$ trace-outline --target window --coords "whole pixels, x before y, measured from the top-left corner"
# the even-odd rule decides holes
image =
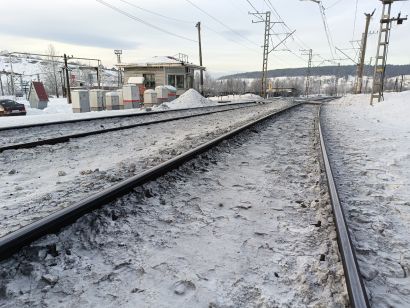
[[[144,80],[144,85],[146,89],[155,89],[155,74],[143,74]]]
[[[174,86],[175,88],[179,89],[183,89],[185,88],[184,75],[168,75],[168,85]]]

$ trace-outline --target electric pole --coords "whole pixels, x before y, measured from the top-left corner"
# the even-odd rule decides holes
[[[4,92],[2,80],[2,74],[0,71],[0,81],[1,95],[4,96]]]
[[[307,97],[309,96],[310,86],[310,77],[312,62],[313,54],[313,50],[311,49],[307,50],[300,50],[305,53],[301,54],[303,55],[307,55],[308,57],[308,64],[306,72],[306,76],[305,91],[305,96]]]
[[[356,81],[355,92],[356,94],[360,94],[362,91],[363,75],[364,69],[364,65],[366,52],[368,36],[370,21],[375,12],[375,9],[371,14],[367,13],[365,13],[366,19],[365,30],[362,36],[361,49],[360,54],[360,58],[359,62],[357,66],[357,77]]]
[[[403,89],[403,87],[404,75],[401,75],[400,90],[401,93]]]
[[[339,95],[338,94],[338,87],[339,79],[340,67],[340,63],[338,63],[336,74],[335,81],[335,96]]]
[[[373,81],[373,86],[370,103],[372,106],[375,99],[379,102],[384,99],[384,82],[387,59],[388,48],[389,46],[390,33],[392,22],[396,21],[398,25],[402,25],[403,21],[407,20],[407,17],[403,18],[401,17],[401,13],[399,13],[397,18],[390,18],[391,10],[391,4],[396,0],[381,0],[383,5],[382,13],[380,23],[379,37],[378,42],[376,58]]]
[[[69,75],[69,71],[68,67],[67,58],[66,54],[64,54],[64,63],[65,67],[66,81],[66,86],[67,94],[68,104],[70,104],[72,103],[71,94],[70,86]]]
[[[272,12],[268,11],[263,13],[259,12],[255,12],[253,13],[249,12],[250,15],[256,16],[260,20],[256,21],[252,21],[252,23],[265,23],[264,35],[263,56],[263,61],[261,83],[261,89],[260,96],[266,99],[267,82],[267,78],[268,60],[269,54],[282,44],[291,36],[295,33],[295,29],[292,33],[281,33],[287,36],[283,39],[275,46],[270,49],[269,42],[271,36],[271,32],[273,25],[281,23],[283,24],[283,22],[271,22],[271,13]]]
[[[15,90],[14,77],[13,66],[12,61],[11,54],[9,54],[9,58],[11,73],[11,93],[13,97],[15,94]]]
[[[203,85],[204,85],[203,81],[202,58],[202,53],[201,36],[201,22],[198,22],[196,25],[196,27],[198,31],[198,35],[199,51],[199,59],[201,68],[200,71],[200,91],[201,95],[204,95]]]
[[[117,64],[121,64],[121,60],[122,50],[114,50],[115,55],[116,53],[117,59]],[[122,78],[121,69],[118,65],[117,67],[118,69],[118,86],[119,88],[122,83]]]

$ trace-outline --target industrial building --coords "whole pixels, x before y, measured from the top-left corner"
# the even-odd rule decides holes
[[[164,86],[169,85],[175,87],[177,91],[175,95],[179,96],[191,88],[193,88],[194,80],[194,74],[196,70],[205,70],[205,67],[189,63],[187,57],[178,57],[166,56],[164,57],[154,57],[148,61],[135,63],[123,64],[116,65],[123,70],[123,79],[125,84],[129,83],[129,79],[135,77],[143,77],[144,87],[146,89],[154,89],[158,86]]]

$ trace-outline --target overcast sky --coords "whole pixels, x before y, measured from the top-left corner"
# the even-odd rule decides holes
[[[34,1],[20,0],[0,0],[0,50],[44,53],[49,44],[53,44],[58,52],[83,57],[100,58],[105,66],[112,66],[116,61],[113,49],[123,49],[123,62],[135,62],[155,56],[174,55],[180,52],[188,55],[190,61],[198,63],[198,51],[196,22],[201,21],[202,25],[203,57],[204,64],[210,72],[216,74],[260,70],[262,61],[263,24],[252,24],[252,18],[247,12],[253,10],[246,0],[104,0],[105,2],[126,13],[167,32],[162,32],[122,14],[94,0],[38,0]],[[322,60],[331,58],[318,5],[310,1],[290,0],[270,0],[276,10],[292,31],[296,29],[296,37],[288,40],[286,46],[279,47],[279,51],[270,54],[269,69],[292,67],[301,67],[306,65],[306,56],[301,56],[300,48],[312,48],[315,54],[321,54],[313,59],[318,66]],[[350,41],[360,39],[365,20],[363,13],[377,9],[369,29],[374,32],[378,30],[382,4],[376,0],[358,0],[356,27],[355,20],[356,0],[322,0],[324,5],[334,45],[340,48],[352,48]],[[389,55],[389,64],[410,64],[410,42],[409,38],[410,20],[399,26],[393,25]],[[401,10],[405,16],[410,10],[410,2],[398,2],[392,5],[394,16]],[[370,35],[367,61],[374,57],[377,40],[377,35]],[[267,0],[248,0],[260,11],[268,11]],[[276,24],[272,29],[279,34],[288,31],[280,24]],[[351,57],[355,55],[355,50],[345,50]],[[272,11],[272,21],[278,21],[276,14]],[[283,36],[277,35],[273,41],[278,42]],[[156,12],[159,16],[146,11],[146,10]],[[348,60],[342,64],[352,64]],[[288,47],[292,52],[285,51]]]

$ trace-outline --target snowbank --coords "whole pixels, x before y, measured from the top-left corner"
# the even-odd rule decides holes
[[[95,118],[114,115],[125,114],[132,114],[146,111],[143,109],[133,109],[109,111],[96,111],[84,113],[73,113],[71,105],[69,105],[66,98],[50,98],[48,105],[48,107],[43,110],[32,108],[27,100],[23,99],[17,99],[17,102],[25,104],[27,114],[26,116],[10,117],[0,117],[0,127],[4,127],[20,125],[40,123],[44,123],[76,119]],[[12,97],[7,97],[12,99]]]
[[[410,129],[410,91],[407,91],[399,93],[385,93],[385,101],[379,103],[375,101],[372,107],[370,104],[370,94],[352,95],[348,95],[338,100],[334,103],[334,107],[346,110],[355,116],[377,124],[377,126],[382,126],[386,128],[406,129]]]
[[[410,266],[410,144],[410,91],[399,93],[385,93],[385,101],[370,106],[370,95],[350,95],[325,105],[322,116],[332,167],[335,171],[336,181],[343,208],[345,210],[360,269],[366,288],[371,295],[371,307],[410,307],[410,281],[407,273]]]
[[[175,100],[174,101],[165,103],[160,106],[160,108],[165,108],[165,109],[169,108],[174,109],[189,108],[193,108],[211,106],[217,105],[218,103],[211,100],[205,98],[199,93],[195,90],[194,89],[190,89],[180,96]]]

